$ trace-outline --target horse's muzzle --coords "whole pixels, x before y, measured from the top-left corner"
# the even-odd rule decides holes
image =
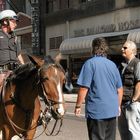
[[[63,118],[64,114],[65,113],[61,114],[57,111],[59,110],[57,109],[58,110],[53,111],[55,110],[51,110],[52,117],[56,120],[61,119]]]

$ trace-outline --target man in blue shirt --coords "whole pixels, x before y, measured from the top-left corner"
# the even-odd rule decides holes
[[[122,99],[123,93],[122,83],[120,75],[118,70],[116,66],[113,62],[106,58],[108,49],[108,45],[105,39],[103,38],[98,38],[93,41],[93,52],[94,56],[88,60],[86,61],[81,70],[77,83],[80,87],[77,99],[75,110],[75,115],[79,116],[81,112],[81,105],[85,98],[86,98],[85,103],[85,112],[87,120],[87,126],[88,130],[89,140],[115,140],[116,130],[116,117],[120,115],[120,107]]]

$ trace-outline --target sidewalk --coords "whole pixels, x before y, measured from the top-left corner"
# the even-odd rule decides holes
[[[72,94],[64,93],[64,98],[65,102],[75,103],[77,99],[77,94],[73,93]]]

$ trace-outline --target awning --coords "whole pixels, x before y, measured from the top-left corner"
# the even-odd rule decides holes
[[[136,43],[140,43],[140,30],[137,30],[133,32],[130,32],[127,38],[127,40],[130,40],[135,42]]]
[[[127,34],[130,32],[128,31],[122,31],[124,32],[119,32],[105,33],[94,35],[87,36],[81,37],[71,38],[64,40],[61,44],[59,49],[62,54],[72,54],[81,53],[79,54],[84,53],[89,53],[87,52],[91,53],[92,49],[92,43],[95,38],[100,37],[106,37],[117,36]]]
[[[91,52],[92,50],[92,42],[94,38],[95,37],[76,37],[78,38],[73,38],[64,40],[61,44],[60,47],[60,52],[63,54],[72,54],[79,53],[80,51],[80,53],[84,52],[82,53]]]

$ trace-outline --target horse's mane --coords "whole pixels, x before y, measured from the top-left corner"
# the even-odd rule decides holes
[[[16,69],[14,70],[12,76],[11,74],[10,79],[15,82],[21,80],[19,81],[27,79],[35,70],[37,70],[35,65],[31,62],[27,63],[23,65],[21,65]],[[47,65],[50,64],[55,64],[55,62],[50,55],[44,57],[45,62]]]
[[[27,72],[27,73],[33,70],[34,68],[35,70],[35,66],[31,63],[27,63],[27,64],[22,65],[18,67],[18,68],[14,70],[14,73],[17,74]]]
[[[18,80],[19,81],[20,80],[24,80],[28,78],[28,76],[36,70],[36,68],[33,64],[29,62],[29,63],[19,66],[18,68],[13,71],[13,73],[10,77],[11,80],[15,82]]]
[[[28,63],[27,63],[18,67],[18,68],[14,70],[12,76],[11,74],[10,79],[14,82],[19,82],[17,81],[21,80],[19,81],[27,79],[30,75],[32,75],[33,72],[36,72],[37,69],[35,65],[31,62],[30,62]],[[49,55],[47,57],[46,55],[43,59],[45,62],[46,66],[48,66],[54,64],[54,65],[65,73],[65,72],[62,66],[58,63],[56,63],[54,59]]]

